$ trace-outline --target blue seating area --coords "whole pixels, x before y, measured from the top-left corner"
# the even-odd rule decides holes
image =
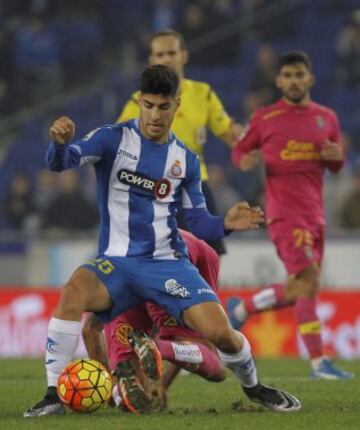
[[[331,107],[338,112],[344,131],[352,135],[356,150],[360,152],[360,88],[336,87],[334,77],[334,69],[336,64],[335,49],[336,35],[343,26],[350,11],[356,7],[357,2],[350,0],[341,3],[341,12],[326,12],[326,2],[321,1],[308,3],[297,10],[298,32],[292,39],[276,40],[270,43],[278,54],[291,49],[301,49],[307,51],[313,59],[315,75],[317,79],[313,94],[314,99]],[[136,86],[136,76],[131,78],[119,75],[118,69],[108,71],[106,87],[93,92],[89,95],[80,96],[60,109],[48,112],[23,124],[1,164],[0,173],[0,203],[5,198],[12,176],[19,171],[26,173],[34,180],[37,171],[42,167],[47,138],[46,134],[50,121],[60,114],[65,114],[73,118],[77,125],[77,137],[103,123],[110,123],[115,120],[123,104]],[[212,84],[223,101],[229,113],[235,118],[240,120],[241,101],[248,89],[255,64],[255,56],[259,43],[242,40],[240,52],[234,66],[222,65],[211,67],[191,66],[191,60],[187,70],[187,76],[194,79],[205,80]],[[230,151],[223,145],[218,145],[211,137],[207,149],[207,156],[210,161],[227,162]],[[102,45],[101,35],[94,39],[95,31],[84,27],[82,34],[85,39],[91,38],[90,44]],[[76,51],[69,50],[69,61],[76,61]],[[109,96],[115,98],[114,109],[108,107]],[[70,37],[72,32],[70,23],[67,30]]]

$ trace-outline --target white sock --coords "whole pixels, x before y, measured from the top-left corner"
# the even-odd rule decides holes
[[[313,359],[311,359],[311,365],[313,370],[318,370],[324,358],[322,355],[321,357],[317,357]]]
[[[81,331],[81,323],[77,321],[70,321],[58,319],[53,317],[49,322],[48,331],[48,337],[47,337],[45,362],[48,386],[57,386],[58,377],[65,366],[72,360],[77,347]]]
[[[119,392],[118,384],[115,384],[113,387],[112,393],[113,399],[117,407],[119,407],[123,402],[123,401]]]
[[[258,384],[257,372],[255,364],[251,352],[251,348],[249,343],[245,336],[239,332],[237,333],[242,336],[243,340],[243,347],[239,353],[235,354],[226,354],[220,351],[219,350],[219,355],[224,364],[233,371],[236,376],[240,381],[242,386],[247,387],[252,387]]]
[[[244,302],[243,301],[235,307],[234,311],[236,318],[240,321],[244,321],[246,320],[248,316],[248,312],[246,311]]]
[[[264,310],[272,308],[277,302],[277,300],[274,287],[268,287],[257,293],[252,297],[252,301],[256,310],[261,311],[259,310]]]

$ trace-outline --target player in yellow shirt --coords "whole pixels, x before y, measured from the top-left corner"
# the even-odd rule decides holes
[[[233,121],[226,112],[220,99],[209,84],[184,78],[184,68],[189,56],[184,39],[181,34],[173,30],[166,30],[154,34],[151,38],[149,44],[149,63],[165,65],[174,69],[181,78],[181,103],[173,121],[172,130],[178,138],[184,142],[187,146],[199,156],[201,168],[202,187],[209,211],[213,214],[217,214],[215,200],[207,183],[208,175],[204,159],[204,147],[207,135],[207,129],[224,142],[231,146],[236,143],[236,137],[240,134],[241,126]],[[140,92],[135,92],[125,105],[117,121],[122,122],[139,116],[138,96]],[[226,252],[222,241],[209,242],[219,255]],[[179,219],[180,226],[185,227]]]

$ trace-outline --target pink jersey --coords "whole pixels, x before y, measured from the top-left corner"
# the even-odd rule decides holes
[[[242,156],[252,150],[261,149],[266,167],[266,215],[268,219],[275,220],[279,219],[304,220],[310,221],[321,225],[325,224],[322,192],[324,169],[328,168],[336,173],[342,166],[343,162],[321,160],[320,152],[326,140],[340,144],[340,131],[337,116],[332,110],[313,102],[305,106],[287,104],[283,99],[269,106],[257,110],[253,116],[246,131],[232,151],[232,159],[234,164],[238,166]]]

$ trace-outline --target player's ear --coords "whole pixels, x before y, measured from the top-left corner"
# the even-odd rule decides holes
[[[153,55],[152,45],[149,46],[148,57],[148,63],[150,66],[156,64],[155,62],[154,53]]]
[[[276,77],[275,82],[276,87],[279,89],[281,89],[281,77],[279,73]]]
[[[180,85],[175,96],[175,101],[178,109],[179,105],[180,107],[181,99],[181,92]]]
[[[310,87],[314,86],[314,85],[316,81],[315,75],[313,74],[311,74],[310,85]]]
[[[189,59],[189,54],[188,50],[184,49],[182,51],[182,59],[183,65],[187,64]]]

